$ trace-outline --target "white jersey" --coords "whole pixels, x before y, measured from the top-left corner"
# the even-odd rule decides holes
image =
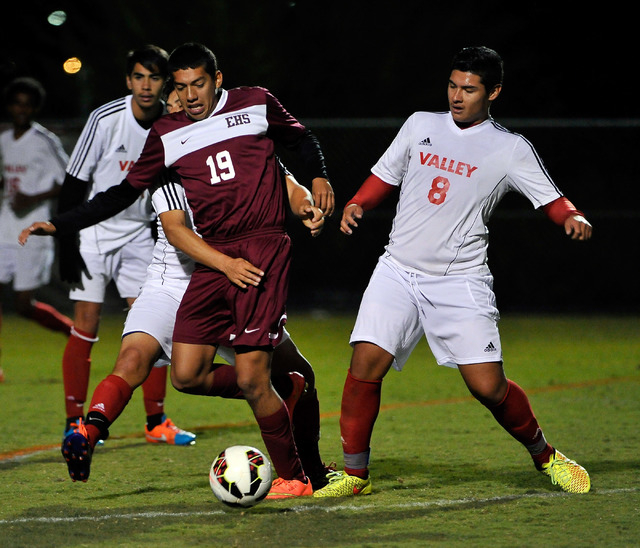
[[[68,157],[62,146],[60,139],[54,134],[39,124],[34,122],[29,130],[18,139],[14,139],[13,128],[0,133],[0,153],[4,182],[4,188],[0,210],[0,242],[16,245],[20,231],[32,223],[52,217],[52,200],[44,200],[30,208],[15,213],[11,208],[13,197],[18,191],[27,195],[33,195],[48,191],[56,184],[62,184]],[[51,247],[54,242],[47,242]]]
[[[549,176],[531,144],[519,135],[508,131],[490,119],[476,126],[461,130],[454,122],[450,113],[418,112],[409,117],[388,149],[372,169],[373,174],[389,184],[400,186],[400,194],[386,252],[391,259],[408,270],[437,276],[465,273],[488,273],[487,261],[488,231],[486,224],[500,200],[508,191],[516,191],[528,198],[537,209],[562,196]]]
[[[154,279],[166,283],[175,284],[186,288],[194,268],[194,261],[184,253],[168,242],[159,218],[162,213],[180,209],[185,211],[185,221],[188,228],[194,229],[192,213],[188,205],[185,193],[181,184],[174,182],[166,182],[154,188],[151,195],[153,208],[157,215],[157,230],[158,234],[153,253],[153,257],[147,272],[147,279]]]
[[[149,130],[141,127],[134,117],[131,104],[133,96],[129,95],[113,101],[98,108],[91,113],[86,124],[72,153],[66,172],[80,180],[92,182],[88,199],[101,192],[121,182],[137,160],[145,143]],[[104,254],[119,248],[148,229],[152,214],[149,195],[146,191],[136,202],[120,213],[96,225],[80,230],[80,250]]]

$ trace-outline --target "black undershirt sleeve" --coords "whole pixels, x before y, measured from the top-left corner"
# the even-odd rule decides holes
[[[78,231],[89,226],[94,225],[115,215],[133,204],[143,191],[135,188],[125,179],[119,185],[115,185],[106,190],[95,195],[91,200],[82,202],[71,209],[63,210],[59,207],[59,213],[49,221],[56,227],[55,237],[64,236]]]

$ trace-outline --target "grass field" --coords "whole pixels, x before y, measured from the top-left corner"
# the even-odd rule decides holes
[[[232,510],[215,501],[208,484],[208,469],[215,455],[226,446],[239,443],[264,447],[246,403],[183,395],[169,388],[166,409],[177,424],[198,434],[197,445],[187,448],[147,445],[142,434],[144,417],[140,390],[111,430],[111,438],[94,453],[91,478],[87,483],[71,483],[59,450],[64,417],[60,362],[65,340],[13,316],[6,317],[2,327],[2,362],[7,379],[0,387],[0,546],[340,546],[638,546],[640,538],[640,317],[591,316],[569,317],[505,315],[501,324],[507,374],[525,388],[549,441],[590,470],[593,491],[586,495],[565,495],[534,469],[525,450],[500,429],[485,409],[469,397],[457,372],[436,366],[425,343],[421,343],[402,373],[390,372],[383,386],[383,404],[372,442],[373,495],[349,499],[264,502],[249,510]],[[325,460],[342,464],[338,424],[341,391],[350,355],[348,336],[354,317],[290,314],[289,328],[298,346],[314,365],[321,401],[322,423],[321,451]],[[111,370],[118,346],[122,317],[105,316],[98,345],[94,346],[91,389]]]

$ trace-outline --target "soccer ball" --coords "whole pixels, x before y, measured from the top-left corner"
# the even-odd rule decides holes
[[[237,507],[251,507],[265,498],[270,489],[272,481],[272,473],[271,464],[267,457],[259,450],[251,446],[237,445],[226,448],[215,458],[210,468],[209,479],[212,490],[217,499],[230,506]]]

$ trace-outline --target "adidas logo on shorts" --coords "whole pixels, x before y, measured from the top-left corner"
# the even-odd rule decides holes
[[[495,346],[494,346],[492,342],[491,342],[485,347],[484,352],[487,353],[496,352],[497,350]]]

